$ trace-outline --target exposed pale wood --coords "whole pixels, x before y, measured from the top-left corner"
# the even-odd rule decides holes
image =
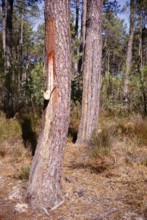
[[[62,200],[62,193],[61,178],[64,153],[64,147],[65,149],[69,123],[70,103],[71,60],[70,43],[70,26],[69,5],[69,1],[65,0],[45,0],[45,15],[46,37],[47,68],[46,85],[46,89],[49,93],[49,101],[44,113],[42,124],[42,131],[39,138],[35,155],[32,163],[27,194],[30,205],[35,209],[41,209],[46,210],[50,208],[58,206]]]

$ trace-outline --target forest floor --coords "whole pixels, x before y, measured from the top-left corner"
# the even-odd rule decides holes
[[[23,148],[22,141],[20,140],[13,142],[11,146],[6,140],[0,154],[0,220],[101,220],[147,220],[147,145],[137,146],[126,140],[126,137],[122,139],[114,139],[112,146],[108,155],[100,156],[96,158],[91,156],[89,148],[75,145],[69,141],[66,147],[62,182],[65,201],[61,206],[54,210],[47,213],[43,212],[36,212],[29,208],[25,202],[25,198],[28,181],[28,174],[31,161],[31,157],[26,149],[19,150]]]

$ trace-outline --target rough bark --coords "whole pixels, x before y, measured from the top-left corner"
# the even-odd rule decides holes
[[[131,70],[132,58],[132,49],[134,36],[135,26],[134,15],[135,9],[134,0],[131,0],[130,3],[130,31],[128,43],[127,49],[126,64],[126,70],[124,80],[124,86],[123,90],[124,96],[124,104],[127,110],[129,107],[129,75]]]
[[[70,27],[69,4],[69,0],[45,0],[45,15],[46,37],[47,68],[47,76],[46,91],[44,95],[47,102],[46,108],[44,112],[42,129],[33,161],[32,163],[29,180],[29,184],[27,194],[28,199],[31,206],[36,209],[42,209],[44,210],[55,206],[62,201],[62,196],[61,177],[64,153],[64,149],[66,144],[67,135],[69,123],[70,103],[70,89],[71,67],[70,37]]]
[[[9,117],[13,115],[13,108],[12,89],[12,29],[13,5],[13,0],[3,0],[2,2],[3,20],[3,47],[4,61],[4,65],[5,83],[5,96],[3,101],[4,105],[4,111],[5,111],[7,116]]]
[[[101,33],[102,19],[102,0],[90,0],[88,1],[87,2],[87,8],[86,31],[86,39],[85,46],[83,74],[83,89],[82,104],[82,108],[81,119],[78,134],[77,143],[82,143],[82,142],[86,143],[88,142],[91,135],[94,130],[97,129],[98,123],[99,104],[100,98],[100,90],[101,72],[101,68],[102,46],[102,37]]]

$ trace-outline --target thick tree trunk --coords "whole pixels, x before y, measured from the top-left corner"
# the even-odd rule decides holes
[[[44,95],[46,102],[46,108],[44,112],[42,132],[41,133],[33,160],[29,180],[29,185],[27,194],[31,207],[45,210],[45,209],[53,207],[62,201],[61,175],[64,155],[64,150],[66,142],[69,123],[70,103],[70,89],[71,67],[70,37],[70,27],[69,4],[69,0],[46,0],[45,5],[45,14],[46,36],[47,67],[47,83],[46,88],[47,90]]]
[[[99,104],[100,98],[100,90],[101,72],[101,68],[102,46],[102,37],[101,33],[102,19],[102,0],[89,0],[88,2],[87,0],[87,4],[86,37],[85,48],[84,59],[84,63],[83,72],[84,76],[83,81],[83,88],[82,107],[82,111],[80,124],[78,134],[77,143],[82,143],[82,142],[86,143],[88,142],[91,135],[94,130],[97,129],[98,123]]]
[[[124,96],[124,104],[127,110],[129,107],[129,75],[131,70],[132,58],[132,49],[134,36],[135,26],[134,17],[134,13],[135,9],[134,0],[131,0],[130,3],[130,32],[129,37],[127,50],[126,63],[126,70],[124,80],[124,86],[123,90]]]

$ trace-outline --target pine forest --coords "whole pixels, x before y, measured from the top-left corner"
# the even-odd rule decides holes
[[[147,0],[0,0],[0,135],[0,220],[147,220]]]

